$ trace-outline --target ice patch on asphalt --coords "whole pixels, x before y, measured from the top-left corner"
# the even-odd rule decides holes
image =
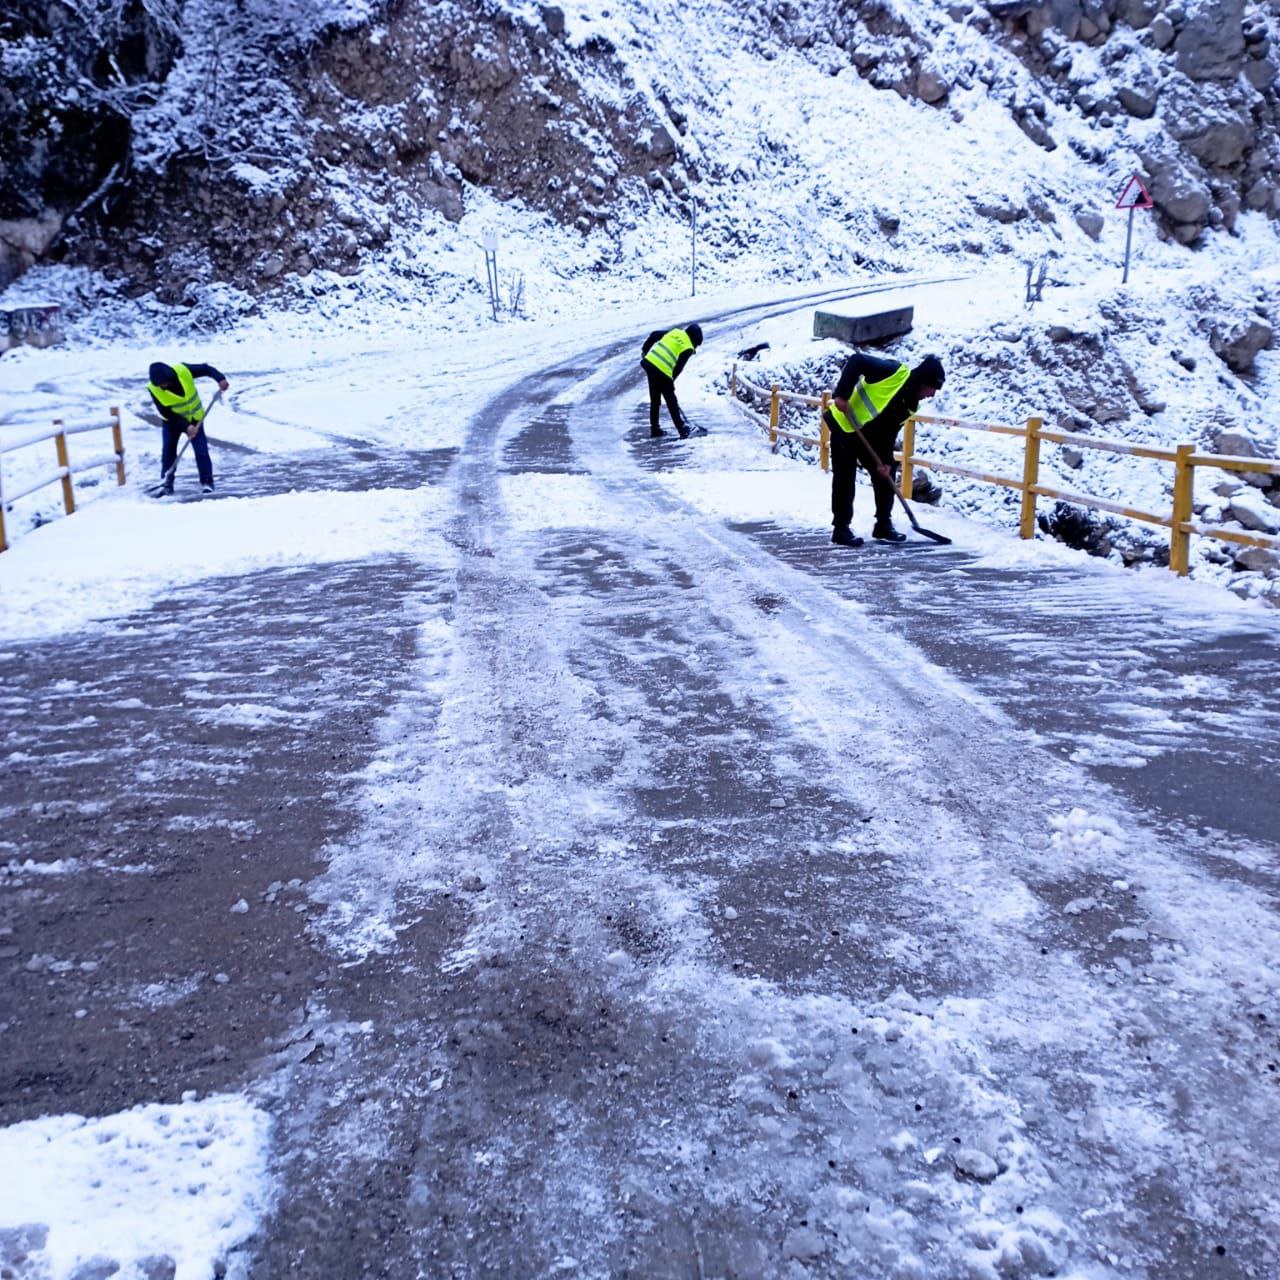
[[[337,562],[418,550],[429,514],[438,511],[442,500],[436,490],[424,489],[297,493],[281,496],[168,505],[154,502],[103,501],[77,514],[74,519],[57,521],[22,537],[0,561],[0,635],[6,638],[41,637],[77,628],[92,620],[122,615],[146,607],[179,587],[215,576],[236,575],[287,565]]]
[[[227,1254],[252,1234],[275,1196],[267,1165],[269,1117],[242,1095],[218,1095],[199,1100],[186,1094],[179,1105],[150,1104],[92,1120],[78,1115],[48,1116],[0,1129],[0,1242],[27,1255],[32,1275],[64,1280],[85,1262],[102,1262],[92,1274],[163,1275],[172,1260],[175,1280],[203,1280],[226,1271]]]

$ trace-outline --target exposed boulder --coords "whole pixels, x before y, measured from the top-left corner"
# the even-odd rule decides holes
[[[0,221],[0,289],[5,287],[24,272],[44,254],[62,229],[63,219],[56,211],[47,209],[41,216]]]
[[[1273,338],[1273,331],[1269,325],[1257,317],[1249,316],[1230,321],[1216,321],[1211,329],[1210,342],[1214,351],[1234,372],[1243,373],[1250,369],[1258,352],[1270,346]]]
[[[1280,531],[1280,510],[1272,506],[1256,491],[1246,490],[1231,497],[1225,511],[1226,518],[1237,522],[1247,529],[1270,534]]]
[[[1172,225],[1172,235],[1182,243],[1189,243],[1196,238],[1207,224],[1211,198],[1207,185],[1180,162],[1159,157],[1143,156],[1149,175],[1148,189],[1155,205]]]
[[[1253,88],[1260,91],[1269,88],[1274,88],[1277,78],[1277,67],[1275,61],[1268,57],[1250,58],[1244,65],[1244,75]]]
[[[1076,223],[1089,238],[1095,241],[1099,240],[1105,224],[1104,218],[1099,214],[1088,211],[1077,211],[1074,215]]]
[[[1026,209],[1009,199],[1005,199],[997,203],[978,200],[974,201],[975,211],[981,216],[1006,225],[1024,220],[1028,215]]]
[[[1254,441],[1246,434],[1233,430],[1219,430],[1212,436],[1212,448],[1215,453],[1226,455],[1249,457],[1263,456]]]
[[[1104,556],[1110,553],[1112,546],[1110,535],[1111,523],[1108,518],[1096,516],[1086,509],[1075,507],[1063,502],[1056,502],[1051,510],[1038,516],[1037,523],[1041,531],[1074,548],[1084,550],[1090,554]]]
[[[921,67],[916,76],[915,87],[916,96],[926,103],[933,105],[944,101],[950,92],[950,84],[937,68],[926,65]]]
[[[1189,0],[1185,24],[1177,34],[1174,45],[1177,68],[1193,80],[1233,80],[1242,69],[1245,44],[1243,34],[1244,0]]]
[[[1141,30],[1149,26],[1160,10],[1162,0],[1119,0],[1115,14],[1122,22],[1136,30]]]
[[[1233,557],[1234,563],[1243,569],[1266,573],[1270,576],[1280,575],[1280,552],[1271,549],[1258,547],[1249,547],[1236,550]],[[1280,599],[1272,602],[1280,605]]]
[[[1154,113],[1159,95],[1159,88],[1153,78],[1143,78],[1134,82],[1121,85],[1117,91],[1117,99],[1128,114],[1137,118],[1145,119],[1151,117]]]
[[[1228,168],[1239,163],[1246,151],[1253,143],[1255,135],[1252,127],[1247,121],[1240,119],[1222,119],[1209,124],[1200,132],[1185,139],[1184,144],[1189,151],[1208,166],[1219,168]]]
[[[1165,14],[1161,13],[1154,17],[1149,26],[1149,33],[1152,45],[1158,50],[1167,50],[1173,43],[1177,32],[1172,22]]]
[[[647,151],[657,160],[664,160],[676,153],[676,143],[669,130],[662,124],[657,124],[651,129],[646,147]]]

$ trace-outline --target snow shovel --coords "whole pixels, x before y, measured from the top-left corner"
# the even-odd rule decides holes
[[[952,539],[946,536],[921,526],[916,519],[909,505],[896,484],[893,484],[893,492],[901,504],[909,522],[914,531],[924,537],[942,545],[952,545]],[[855,433],[861,441],[867,452],[878,468],[883,466],[877,454],[869,443],[861,429],[855,427]]]
[[[184,438],[176,454],[173,462],[163,475],[158,483],[147,486],[145,491],[149,496],[158,497],[163,496],[167,489],[172,484],[178,463],[185,452],[192,438],[184,434]],[[220,388],[215,394],[206,410],[201,422],[202,427],[212,409],[221,399],[223,394]]]

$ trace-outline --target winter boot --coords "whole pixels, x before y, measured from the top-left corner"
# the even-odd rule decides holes
[[[876,521],[872,535],[875,540],[888,543],[901,543],[906,541],[906,535],[897,531],[889,520]]]
[[[864,541],[861,537],[854,535],[848,526],[834,526],[830,537],[833,544],[855,548],[862,546]]]
[[[683,422],[677,423],[677,433],[681,439],[687,439],[690,435],[690,428]]]
[[[201,485],[202,493],[209,494],[214,492],[214,484],[211,482]]]
[[[664,436],[665,432],[659,427],[651,427],[650,434],[650,438],[659,438]]]

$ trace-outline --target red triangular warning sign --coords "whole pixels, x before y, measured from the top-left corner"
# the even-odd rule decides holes
[[[1140,177],[1135,173],[1130,178],[1119,198],[1115,207],[1122,210],[1127,209],[1153,209],[1153,201]]]

